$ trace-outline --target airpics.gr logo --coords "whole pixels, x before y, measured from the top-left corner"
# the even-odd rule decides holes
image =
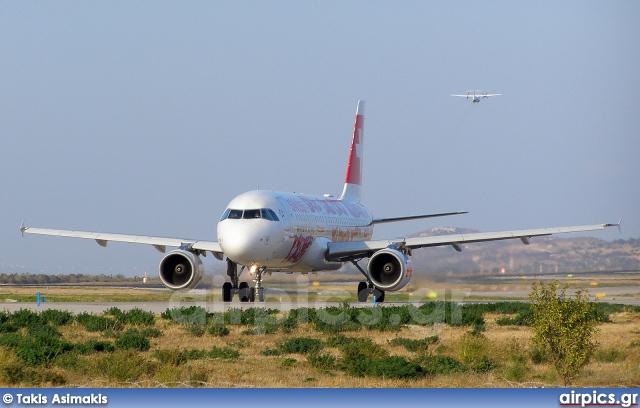
[[[581,393],[573,391],[559,395],[559,406],[583,406],[618,406],[626,408],[634,406],[638,406],[637,400],[638,394],[625,393],[621,394],[619,398],[613,393],[600,393],[595,390],[591,393]]]

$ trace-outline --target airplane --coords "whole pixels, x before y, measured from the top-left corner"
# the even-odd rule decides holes
[[[263,283],[264,275],[276,272],[308,274],[323,271],[335,271],[348,262],[354,265],[365,278],[357,284],[357,300],[365,303],[372,294],[378,302],[383,302],[386,292],[398,291],[407,285],[414,273],[410,257],[413,250],[424,247],[450,246],[460,253],[463,245],[476,242],[510,239],[519,239],[526,245],[532,237],[564,233],[600,230],[621,224],[602,224],[508,231],[379,240],[371,240],[375,224],[465,214],[465,211],[380,218],[375,217],[361,202],[364,130],[364,100],[357,103],[355,120],[342,193],[339,198],[329,195],[320,196],[263,190],[247,191],[230,200],[217,225],[217,241],[35,228],[20,226],[21,233],[89,239],[95,240],[103,248],[110,241],[151,245],[163,254],[168,247],[174,248],[162,257],[157,271],[164,286],[172,290],[189,290],[195,288],[203,277],[204,270],[201,258],[209,252],[219,261],[226,261],[228,280],[222,287],[222,300],[229,303],[236,295],[241,302],[265,301]],[[253,285],[240,279],[244,270],[248,270]],[[369,259],[365,269],[358,263],[365,258]]]
[[[463,97],[467,99],[471,99],[472,103],[478,103],[482,100],[481,99],[495,96],[499,96],[502,94],[495,94],[481,93],[481,91],[471,90],[472,91],[467,91],[467,95],[462,95],[454,94],[450,96]],[[478,94],[475,93],[478,92]]]

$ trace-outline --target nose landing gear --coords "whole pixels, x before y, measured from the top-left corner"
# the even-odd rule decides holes
[[[238,296],[240,302],[255,302],[257,292],[259,302],[264,302],[264,288],[261,287],[262,275],[267,268],[262,267],[257,270],[253,279],[254,287],[249,287],[248,282],[239,282],[239,277],[244,269],[244,265],[238,273],[238,264],[229,259],[227,259],[227,274],[232,282],[225,282],[222,287],[222,296],[223,302],[231,302],[234,295]]]
[[[264,302],[265,297],[264,296],[264,289],[261,285],[262,281],[262,276],[266,269],[265,267],[259,267],[256,271],[253,279],[255,287],[250,289],[250,302],[254,302],[257,294],[259,302]]]

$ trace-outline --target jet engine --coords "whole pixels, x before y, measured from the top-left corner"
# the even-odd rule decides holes
[[[159,276],[163,284],[170,289],[175,290],[188,290],[192,289],[199,283],[203,276],[204,272],[204,267],[199,257],[193,253],[182,249],[178,249],[170,252],[161,260],[159,267]]]
[[[374,253],[370,259],[367,266],[367,272],[370,279],[374,286],[382,290],[396,291],[404,287],[409,281],[412,275],[412,264],[410,258],[405,254],[395,249],[387,248]]]

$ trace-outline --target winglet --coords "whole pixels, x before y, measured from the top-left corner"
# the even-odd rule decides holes
[[[24,233],[27,228],[28,227],[24,227],[24,220],[23,220],[20,226],[20,229],[22,237],[24,237]]]
[[[618,222],[619,223],[613,224],[610,223],[604,224],[604,227],[608,227],[617,226],[619,230],[620,235],[621,233],[621,223],[622,217],[621,217]]]

